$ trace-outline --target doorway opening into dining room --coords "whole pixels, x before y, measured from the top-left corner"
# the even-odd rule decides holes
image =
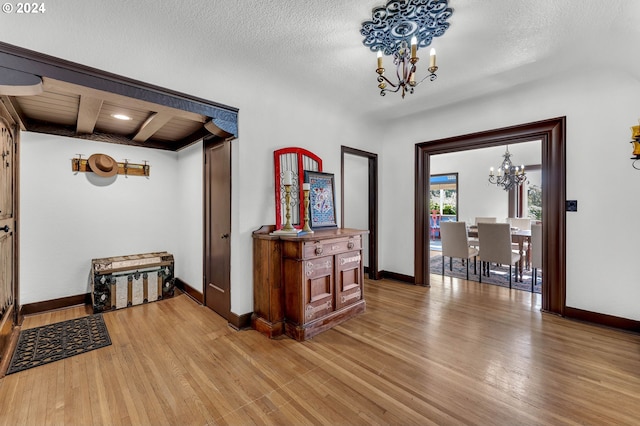
[[[515,279],[509,279],[509,266],[496,263],[494,268],[484,270],[486,278],[474,271],[467,279],[539,294],[543,284],[542,273],[538,274],[535,280],[531,263],[532,254],[530,241],[531,223],[538,223],[538,219],[530,219],[526,211],[528,204],[524,196],[530,185],[539,186],[541,175],[540,165],[541,159],[541,140],[441,154],[431,156],[430,163],[431,170],[429,199],[430,225],[437,224],[436,228],[432,229],[429,247],[430,268],[433,274],[443,274],[443,242],[434,231],[439,231],[448,220],[464,223],[468,232],[469,244],[474,249],[480,249],[476,226],[478,222],[510,223],[512,231],[512,251],[517,251],[521,258],[517,263]],[[504,169],[502,164],[507,153],[511,162],[519,168],[523,166],[526,171],[519,183],[513,186],[507,185],[505,180],[499,181],[496,177]],[[459,195],[453,200],[444,196],[448,193],[440,185],[443,175],[437,173],[450,170],[456,170],[458,178]],[[449,259],[447,271],[444,275],[448,277],[465,277],[465,262],[461,259]],[[456,253],[454,241],[449,240],[447,253]],[[446,213],[456,213],[456,215],[446,215],[434,214],[434,207]],[[494,173],[494,178],[490,178],[490,172],[492,168],[499,171]]]
[[[522,143],[540,139],[541,147],[542,199],[543,237],[544,243],[542,253],[546,281],[542,291],[542,310],[564,316],[566,291],[566,268],[565,217],[565,151],[566,117],[552,119],[515,126],[420,143],[416,144],[415,236],[414,246],[415,262],[415,284],[430,286],[429,251],[427,247],[429,235],[429,217],[427,196],[429,192],[431,169],[431,157],[434,155]]]

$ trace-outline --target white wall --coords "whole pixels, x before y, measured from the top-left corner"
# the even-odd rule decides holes
[[[174,207],[174,196],[178,191],[177,154],[173,152],[111,144],[35,133],[23,132],[21,136],[20,175],[20,302],[24,304],[83,294],[90,291],[89,279],[92,259],[97,258],[157,251],[167,251],[173,253],[178,250],[177,237],[178,212]],[[71,159],[81,152],[85,159],[93,153],[106,153],[118,161],[126,159],[136,164],[148,159],[150,166],[150,177],[116,175],[112,178],[103,178],[91,173],[74,173],[71,169]]]
[[[273,87],[256,87],[254,91],[239,91],[236,106],[240,106],[239,129],[239,139],[232,142],[232,250],[231,291],[232,311],[239,314],[253,311],[252,287],[253,283],[252,269],[249,265],[252,258],[252,242],[251,233],[262,225],[275,223],[275,208],[273,150],[293,146],[302,147],[320,156],[323,161],[323,171],[335,174],[337,218],[340,222],[340,146],[344,145],[377,153],[377,139],[372,139],[375,129],[361,122],[355,121],[330,105],[325,105],[300,97],[298,93]]]
[[[492,147],[431,156],[431,174],[439,174],[458,173],[458,220],[473,224],[476,217],[494,217],[503,222],[508,215],[508,192],[488,182],[489,167],[494,167],[495,171],[504,159],[505,147]],[[541,164],[541,146],[539,141],[510,145],[511,160],[518,164]]]
[[[336,173],[336,185],[339,189],[340,144],[379,153],[380,205],[380,269],[413,275],[413,251],[415,143],[567,115],[567,198],[579,200],[579,212],[567,214],[567,302],[568,306],[639,320],[640,289],[633,266],[638,262],[632,225],[640,208],[640,197],[634,196],[640,174],[630,166],[629,128],[638,119],[637,97],[640,87],[638,78],[608,69],[599,69],[589,75],[562,75],[557,71],[556,76],[487,97],[377,125],[366,122],[353,111],[341,111],[339,93],[333,102],[308,98],[293,85],[278,84],[254,66],[212,66],[201,58],[216,55],[216,35],[186,43],[173,32],[153,33],[157,27],[143,22],[123,8],[108,7],[98,2],[72,2],[37,18],[37,25],[24,25],[23,20],[9,19],[3,25],[5,42],[239,108],[240,138],[233,143],[232,160],[231,311],[240,314],[252,311],[251,232],[263,224],[274,224],[273,149],[299,145],[323,157],[325,171]],[[121,240],[135,232],[139,237],[128,241],[127,251],[178,250],[175,242],[165,244],[177,221],[177,209],[157,209],[165,190],[179,184],[175,154],[145,150],[137,156],[134,149],[76,140],[47,144],[39,137],[30,142],[24,137],[22,200],[22,303],[41,301],[87,291],[88,261],[95,256],[107,256],[124,251]],[[83,176],[72,176],[68,160],[77,152],[92,153],[94,145],[120,158],[152,160],[152,180],[118,179],[112,186],[96,187]],[[84,280],[62,284],[65,288],[50,284],[70,275]],[[607,202],[615,207],[615,220],[605,221]],[[154,174],[165,163],[174,165],[172,173]],[[146,206],[132,207],[141,194],[148,194]],[[128,203],[130,217],[124,217],[120,205]],[[109,201],[108,207],[100,211],[95,203]],[[97,6],[100,13],[88,12]],[[40,259],[50,258],[43,266]],[[156,215],[141,214],[152,210]]]
[[[414,147],[416,143],[562,116],[567,116],[567,199],[578,199],[578,212],[567,213],[567,261],[567,306],[636,320],[640,319],[640,290],[634,266],[637,262],[636,239],[630,225],[636,222],[640,201],[635,190],[640,174],[630,166],[629,127],[638,121],[637,94],[640,90],[640,82],[631,75],[604,71],[600,74],[561,76],[481,100],[460,104],[396,121],[387,134],[381,158],[382,209],[381,216],[381,264],[383,269],[413,275],[413,253]],[[396,226],[397,220],[408,225],[404,228]]]
[[[175,225],[177,229],[177,242],[178,249],[174,256],[175,260],[175,275],[192,287],[202,293],[203,289],[203,193],[203,143],[200,141],[178,152],[177,159],[178,180],[177,184],[178,192],[175,196],[175,206],[179,219]]]
[[[253,311],[252,242],[251,233],[262,225],[275,223],[273,151],[283,147],[304,147],[323,158],[324,171],[336,174],[336,188],[340,188],[340,146],[345,145],[378,153],[379,133],[377,125],[353,119],[353,113],[341,110],[339,95],[332,101],[308,97],[294,86],[271,79],[269,73],[258,70],[253,66],[227,67],[222,61],[217,68],[199,59],[204,55],[212,55],[212,40],[200,41],[198,46],[185,43],[168,32],[163,44],[138,27],[124,25],[122,19],[133,19],[124,9],[106,8],[98,15],[91,13],[69,25],[69,16],[79,16],[75,8],[97,7],[100,3],[77,2],[64,6],[70,13],[49,13],[40,17],[37,26],[25,26],[14,20],[8,23],[3,41],[22,47],[206,99],[239,108],[239,137],[232,144],[231,311],[239,315]],[[153,223],[141,223],[142,229],[149,227],[146,245],[139,243],[128,251],[141,253],[154,237],[161,241],[160,230],[173,236],[170,243],[158,248],[172,251],[180,257],[181,265],[176,265],[181,277],[196,288],[202,254],[195,258],[196,246],[184,247],[177,229],[183,230],[193,237],[197,231],[195,227],[176,226],[179,211],[190,216],[202,210],[202,202],[191,211],[187,210],[196,197],[196,189],[192,190],[188,203],[163,214],[172,215],[172,220],[151,219]],[[89,289],[76,283],[64,283],[54,289],[42,290],[42,279],[51,272],[36,264],[34,256],[21,259],[23,304],[82,293]],[[35,164],[45,160],[50,150],[61,149],[66,159],[78,152],[91,153],[91,142],[70,139],[68,154],[65,144],[51,145],[48,150],[28,152],[21,162]],[[161,153],[173,158],[172,177],[165,179],[170,188],[184,188],[188,186],[189,164],[196,164],[196,158],[185,153],[184,165],[176,162],[177,153]],[[63,265],[76,264],[76,277],[82,270],[86,277],[88,273],[79,257],[91,259],[95,250],[84,249],[72,251],[58,251],[56,257]],[[98,144],[103,150],[125,152],[117,158],[151,159],[153,179],[156,154],[132,155],[131,148]],[[32,235],[22,242],[31,244],[26,249],[42,254],[52,247],[43,236]],[[111,238],[120,235],[116,228],[137,229],[131,220],[123,216],[108,218],[115,233],[104,232]],[[117,184],[106,190],[114,201],[135,197],[118,179]],[[44,191],[34,182],[25,182],[22,192],[31,191],[35,199]],[[72,228],[77,215],[72,214],[66,219],[67,208],[62,208],[59,220],[69,220],[62,228]],[[26,218],[30,225],[43,220],[36,211],[44,206],[37,205]],[[118,244],[103,248],[103,256],[111,256],[116,247],[119,253],[128,248]],[[67,182],[51,181],[51,190],[60,191]],[[170,189],[177,197],[169,201],[175,205],[180,190]],[[162,200],[158,190],[153,189],[154,200]],[[340,195],[338,191],[336,207],[340,213]],[[193,185],[203,185],[201,176]],[[78,39],[77,34],[89,34]],[[199,49],[203,43],[209,48]]]

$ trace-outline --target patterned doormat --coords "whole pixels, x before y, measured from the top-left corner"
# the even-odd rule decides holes
[[[41,365],[46,364],[103,347],[111,345],[110,337],[101,313],[81,318],[66,321],[21,331],[19,337],[18,342],[6,374],[11,374]]]

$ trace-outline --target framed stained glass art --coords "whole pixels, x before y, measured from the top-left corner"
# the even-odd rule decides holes
[[[330,173],[317,172],[313,171],[304,171],[304,182],[310,184],[309,203],[310,225],[312,229],[327,228],[333,228],[337,227],[337,217],[335,205],[335,190],[334,175]]]

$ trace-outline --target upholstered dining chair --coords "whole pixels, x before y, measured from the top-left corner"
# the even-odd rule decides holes
[[[534,290],[534,286],[537,282],[537,272],[538,268],[542,268],[542,247],[543,243],[542,240],[542,224],[532,224],[531,227],[531,266],[533,270],[533,274],[531,288],[531,292],[535,291]]]
[[[475,217],[475,225],[477,226],[478,223],[496,223],[498,218],[494,217]],[[472,246],[478,248],[479,246],[479,239],[474,237],[469,239],[471,247]]]
[[[512,252],[512,245],[510,223],[478,223],[478,236],[480,244],[479,256],[481,261],[481,265],[480,282],[482,282],[482,276],[486,269],[487,276],[489,276],[491,266],[491,262],[502,264],[509,264],[509,286],[511,289],[512,281],[512,272],[513,266],[516,266],[515,270],[517,275],[519,269],[517,264],[520,260],[520,254]]]
[[[512,218],[507,218],[507,222],[511,224],[511,227],[514,227],[519,229],[520,230],[530,230],[531,228],[531,219],[529,218],[516,218],[510,217]]]
[[[520,230],[531,230],[532,220],[529,218],[517,218],[511,217],[506,219],[506,222],[510,223],[512,228],[516,228]],[[525,260],[526,268],[529,269],[530,267],[530,259],[527,257]],[[519,248],[517,243],[512,243],[512,250],[518,250]],[[528,254],[528,248],[526,247],[524,249]],[[527,242],[524,242],[525,246],[527,245]]]
[[[474,274],[477,274],[476,259],[478,254],[478,250],[469,246],[468,235],[465,222],[440,222],[440,231],[442,247],[442,274],[444,277],[444,271],[445,257],[450,257],[450,270],[452,270],[452,258],[458,258],[466,260],[466,279],[469,280],[469,259],[474,258]]]

